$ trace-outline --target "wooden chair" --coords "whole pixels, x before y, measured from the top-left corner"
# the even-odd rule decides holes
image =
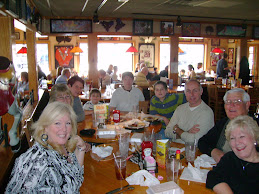
[[[248,93],[250,96],[250,103],[251,103],[249,108],[249,112],[253,114],[256,112],[257,107],[257,103],[259,103],[259,88],[257,87],[253,88],[249,88]]]
[[[213,109],[214,113],[214,117],[215,121],[221,120],[220,119],[225,117],[224,104],[223,98],[226,91],[226,88],[221,88],[216,86],[218,85],[210,84],[207,87],[209,99],[208,97],[208,105]]]
[[[32,136],[31,126],[33,122],[32,123],[32,118],[29,119],[28,118],[25,122],[25,125],[23,126],[23,130],[26,136],[26,137],[29,147],[32,147],[33,143],[34,145],[34,140]]]
[[[139,112],[144,112],[142,113],[148,114],[149,112],[149,101],[139,101]]]
[[[216,79],[215,77],[215,85],[222,85],[222,79]]]

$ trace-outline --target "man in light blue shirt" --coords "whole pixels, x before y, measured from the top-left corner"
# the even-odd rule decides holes
[[[63,69],[61,74],[56,80],[55,84],[67,84],[67,80],[70,78],[71,72],[70,74],[70,69],[68,68],[64,68],[66,69]]]

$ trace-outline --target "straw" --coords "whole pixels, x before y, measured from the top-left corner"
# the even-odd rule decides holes
[[[123,181],[124,179],[124,178],[121,172],[121,170],[116,160],[116,157],[114,153],[113,152],[114,159],[119,171],[120,175],[122,179]]]

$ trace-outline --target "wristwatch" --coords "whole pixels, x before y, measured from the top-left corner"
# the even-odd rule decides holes
[[[176,134],[177,126],[174,126],[173,131],[174,134]]]

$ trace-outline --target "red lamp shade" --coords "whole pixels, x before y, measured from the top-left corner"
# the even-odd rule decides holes
[[[84,51],[77,45],[69,52],[71,53],[75,53],[73,54],[78,55]]]
[[[219,48],[215,48],[211,51],[214,53],[225,53]]]
[[[130,48],[129,46],[129,49],[125,52],[131,52],[135,53],[138,52],[136,48],[132,45]]]
[[[184,53],[184,52],[179,46],[178,49],[178,53]]]
[[[22,47],[17,53],[18,54],[27,54],[27,48],[26,47]]]

